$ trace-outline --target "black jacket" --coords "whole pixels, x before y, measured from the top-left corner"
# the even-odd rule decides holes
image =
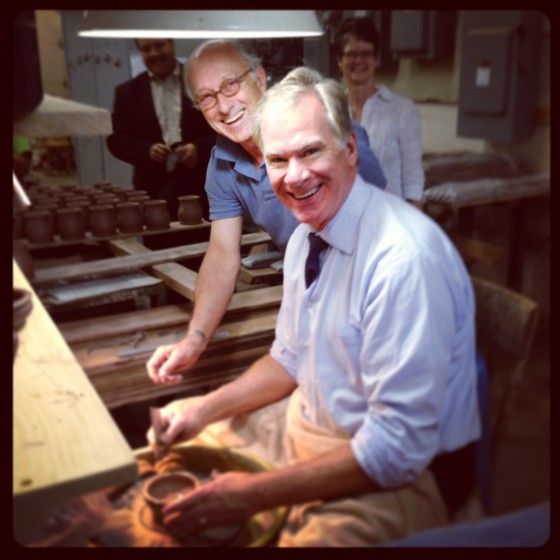
[[[183,194],[198,194],[206,197],[203,189],[210,152],[216,141],[216,133],[210,128],[201,112],[194,108],[191,102],[183,91],[181,120],[182,142],[193,143],[198,147],[199,163],[192,169],[179,163],[171,174],[166,171],[166,164],[155,162],[150,158],[150,147],[155,143],[163,143],[163,137],[153,103],[150,84],[150,77],[146,71],[134,78],[116,87],[112,118],[113,132],[107,139],[107,145],[112,156],[134,165],[133,184],[136,189],[145,189],[152,198],[160,197],[172,199]]]

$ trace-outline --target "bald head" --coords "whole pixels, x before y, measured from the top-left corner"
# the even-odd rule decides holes
[[[246,67],[253,70],[262,66],[261,60],[257,55],[253,53],[242,43],[238,41],[223,39],[204,41],[196,48],[190,56],[185,66],[185,82],[187,94],[192,101],[197,101],[194,92],[197,88],[196,77],[193,78],[193,69],[202,63],[210,59],[216,61],[223,60],[225,65],[230,61],[234,61],[244,63]]]

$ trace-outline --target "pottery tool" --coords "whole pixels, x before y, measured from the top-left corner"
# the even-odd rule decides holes
[[[155,442],[155,456],[156,460],[160,460],[164,457],[168,450],[168,445],[165,444],[160,440],[163,429],[162,421],[161,416],[160,409],[156,407],[150,407],[151,424],[154,432]]]

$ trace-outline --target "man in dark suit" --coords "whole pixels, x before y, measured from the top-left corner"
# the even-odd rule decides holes
[[[200,196],[204,214],[208,215],[208,204],[204,186],[206,170],[211,150],[217,138],[201,113],[194,108],[184,91],[181,65],[176,59],[174,42],[170,39],[137,39],[136,43],[147,70],[136,77],[116,87],[112,119],[114,132],[107,139],[107,146],[112,155],[134,166],[133,184],[136,189],[147,191],[152,198],[162,198],[166,200],[173,220],[177,219],[178,195],[195,194]]]

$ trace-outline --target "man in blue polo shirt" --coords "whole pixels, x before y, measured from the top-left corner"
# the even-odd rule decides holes
[[[206,185],[212,223],[208,250],[201,265],[195,293],[195,307],[187,334],[179,343],[158,348],[147,363],[148,374],[155,383],[177,383],[183,378],[176,373],[193,365],[202,353],[224,315],[234,290],[240,264],[240,243],[245,216],[269,233],[273,242],[280,251],[284,251],[290,236],[299,223],[293,215],[277,198],[272,189],[261,152],[252,138],[254,114],[258,102],[266,89],[266,76],[260,60],[237,42],[220,40],[204,42],[192,54],[185,68],[187,93],[204,115],[208,123],[219,135],[208,166]],[[355,124],[359,145],[359,173],[366,181],[384,189],[386,180],[374,155],[369,148],[365,131]]]

